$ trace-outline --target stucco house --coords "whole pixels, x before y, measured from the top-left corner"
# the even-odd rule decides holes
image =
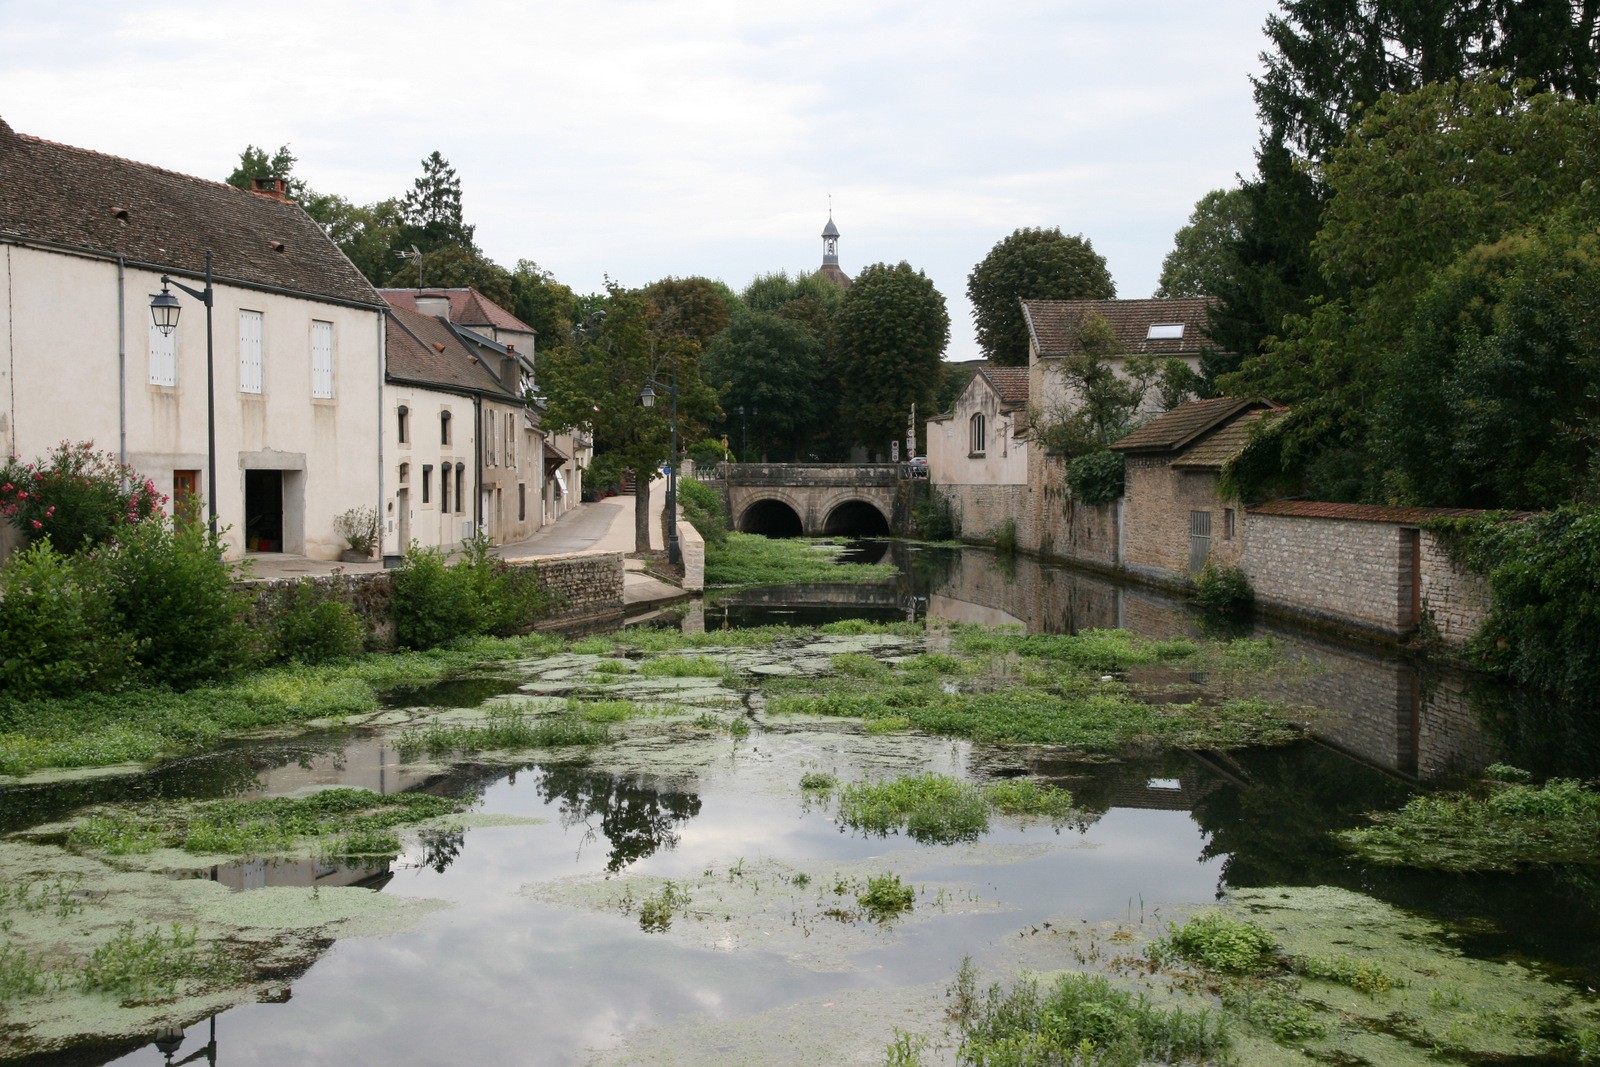
[[[1240,566],[1243,544],[1240,505],[1219,493],[1218,482],[1223,466],[1242,450],[1255,423],[1284,409],[1268,401],[1225,397],[1192,401],[1165,412],[1110,446],[1125,457],[1125,483],[1123,503],[1123,564],[1129,571],[1159,580],[1182,581],[1199,572],[1209,560],[1219,566]]]
[[[335,559],[347,545],[334,529],[337,515],[355,506],[383,507],[380,443],[385,304],[374,289],[275,179],[258,180],[255,192],[17,133],[0,120],[0,453],[33,459],[64,441],[88,441],[121,457],[175,498],[205,493],[212,478],[207,396],[215,396],[215,507],[231,559],[256,550]],[[150,305],[165,276],[202,290],[208,254],[212,263],[212,389],[207,389],[208,312],[201,301],[172,289],[181,310],[176,329],[164,334],[154,324]]]
[[[518,487],[518,514],[523,510],[522,496],[527,494],[531,528],[519,531],[522,537],[561,517],[581,500],[583,473],[592,457],[592,442],[584,433],[547,426],[544,419],[546,407],[536,382],[536,332],[532,327],[472,287],[424,289],[383,289],[379,291],[391,306],[421,312],[447,320],[458,335],[470,343],[490,342],[502,346],[518,360],[519,390],[528,401],[523,412],[523,433],[530,435],[531,450],[543,454],[535,480]],[[510,486],[501,486],[502,499],[509,499]],[[500,544],[517,538],[497,538]]]
[[[1024,522],[1028,489],[1028,425],[1029,375],[1027,368],[981,366],[954,402],[952,410],[927,421],[928,476],[932,485],[950,501],[966,534],[979,535],[1007,521]]]

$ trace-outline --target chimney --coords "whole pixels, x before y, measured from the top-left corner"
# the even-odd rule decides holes
[[[521,389],[519,367],[520,362],[514,347],[508,344],[505,355],[501,357],[500,376],[501,384],[510,392],[521,395]]]
[[[288,202],[287,180],[274,176],[252,178],[252,192],[281,202]]]
[[[429,316],[450,320],[450,301],[447,295],[439,293],[424,293],[420,292],[415,295],[415,306],[418,313]]]

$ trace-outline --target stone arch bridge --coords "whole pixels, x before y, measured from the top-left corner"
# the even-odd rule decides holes
[[[902,475],[907,473],[900,464],[861,463],[857,464],[725,464],[722,469],[732,529],[776,536],[819,536],[841,534],[868,536],[889,534],[895,525],[896,501]]]

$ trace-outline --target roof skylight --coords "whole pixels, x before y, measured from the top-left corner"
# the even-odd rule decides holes
[[[1184,323],[1156,323],[1149,326],[1147,334],[1147,340],[1176,340],[1184,338]]]

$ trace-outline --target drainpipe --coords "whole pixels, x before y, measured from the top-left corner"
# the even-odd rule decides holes
[[[127,357],[126,336],[126,260],[120,254],[117,258],[118,320],[119,417],[119,462],[125,465],[128,461],[127,444],[127,380],[126,361]]]
[[[474,469],[475,479],[474,524],[481,533],[484,527],[483,502],[483,444],[482,397],[475,394],[473,398],[474,410]]]
[[[379,311],[376,315],[376,349],[378,356],[376,372],[377,432],[377,512],[380,528],[378,554],[381,565],[388,539],[384,476],[385,470],[384,450],[382,442],[385,430],[384,392],[386,360],[386,333],[385,312]],[[401,546],[402,554],[405,546]]]

